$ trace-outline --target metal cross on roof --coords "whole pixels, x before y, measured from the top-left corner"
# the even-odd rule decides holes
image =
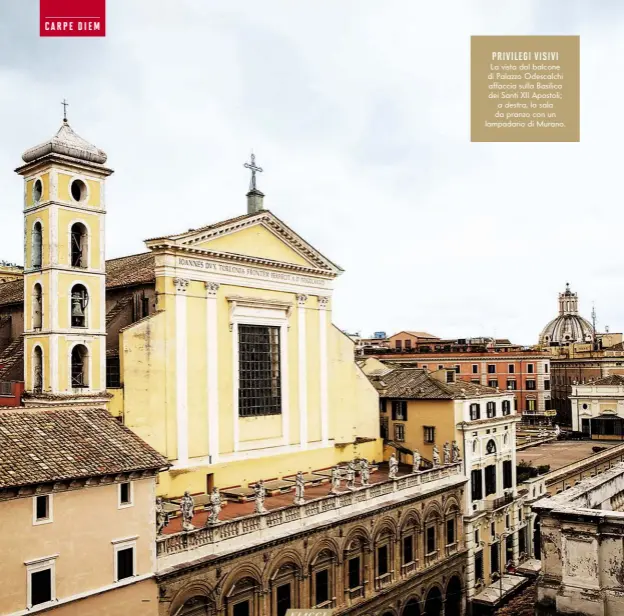
[[[251,163],[244,163],[244,167],[250,169],[252,174],[250,184],[250,191],[256,191],[256,172],[263,172],[263,169],[258,166],[256,166],[255,161],[255,156],[252,152],[251,157]]]
[[[64,122],[67,122],[67,106],[70,104],[68,103],[67,102],[65,98],[64,98],[61,104],[63,105],[64,109],[64,119],[63,117]]]

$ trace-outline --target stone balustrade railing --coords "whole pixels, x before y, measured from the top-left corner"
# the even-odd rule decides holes
[[[157,537],[157,556],[162,557],[183,552],[243,535],[285,524],[366,501],[385,495],[422,485],[447,477],[462,474],[462,463],[458,462],[437,467],[385,481],[365,487],[357,487],[353,490],[308,501],[303,505],[294,505],[272,510],[262,514],[255,514],[221,522],[213,526],[209,526]]]

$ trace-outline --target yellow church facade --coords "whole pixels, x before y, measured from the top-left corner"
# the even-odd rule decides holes
[[[24,345],[25,403],[31,405],[107,405],[109,411],[174,463],[170,471],[160,478],[158,489],[163,496],[204,493],[212,487],[237,486],[329,466],[358,457],[382,461],[382,446],[379,437],[377,393],[354,362],[353,342],[332,324],[332,290],[342,270],[261,205],[264,195],[253,186],[247,196],[247,214],[181,234],[147,240],[146,244],[153,257],[155,309],[112,334],[107,329],[105,238],[105,181],[114,171],[105,166],[106,154],[77,135],[65,120],[54,138],[23,153],[24,164],[15,171],[24,177],[25,257],[24,282]],[[107,349],[118,334],[120,387],[106,391]]]
[[[325,467],[360,456],[382,461],[377,412],[378,396],[354,362],[353,343],[331,323],[332,284],[341,270],[301,239],[272,213],[261,210],[205,228],[146,242],[155,255],[157,311],[120,332],[120,357],[123,399],[115,398],[112,408],[138,434],[173,461],[173,469],[159,483],[161,493],[171,495],[205,492],[208,485],[233,486]],[[270,366],[254,368],[254,344],[259,346]]]

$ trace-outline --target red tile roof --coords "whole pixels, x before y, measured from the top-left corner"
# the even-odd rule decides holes
[[[142,470],[159,470],[170,465],[166,459],[103,409],[21,409],[0,411],[0,488],[14,487]]]

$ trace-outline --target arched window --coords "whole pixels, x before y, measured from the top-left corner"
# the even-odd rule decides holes
[[[43,189],[43,187],[41,179],[37,179],[34,184],[33,187],[33,203],[36,204],[41,200]]]
[[[346,571],[345,570],[346,588],[351,600],[364,596],[365,567],[366,561],[366,550],[368,542],[360,537],[354,537],[348,544],[345,549],[344,560]]]
[[[488,455],[496,453],[496,445],[495,441],[493,439],[489,440],[486,447],[486,451]]]
[[[33,391],[36,393],[40,393],[43,388],[43,357],[42,350],[40,346],[35,346],[33,353]]]
[[[243,577],[234,584],[226,596],[226,612],[227,616],[252,616],[257,613],[259,594],[261,589],[259,584],[253,577]]]
[[[71,228],[70,238],[71,262],[71,266],[84,268],[88,266],[87,243],[88,235],[86,227],[81,223],[74,223]]]
[[[333,602],[335,583],[335,570],[336,556],[330,549],[324,549],[315,557],[310,566],[310,574],[311,578],[310,589],[311,597],[310,602],[311,606],[322,609],[328,609],[333,607]]]
[[[80,284],[76,284],[72,289],[71,294],[71,327],[86,327],[86,311],[89,299],[87,288]]]
[[[31,267],[34,268],[41,268],[42,262],[42,226],[40,222],[36,222],[33,227],[32,234],[32,244]]]
[[[295,606],[299,605],[299,581],[301,578],[301,572],[299,568],[296,564],[290,562],[280,566],[270,580],[272,608],[271,613],[277,616],[285,616],[287,611]]]
[[[84,388],[88,387],[88,349],[83,345],[77,345],[73,347],[71,354],[71,384],[72,388]]]
[[[486,407],[487,415],[488,418],[494,418],[496,415],[496,406],[495,402],[490,401],[492,402],[488,402]]]
[[[32,300],[32,323],[33,329],[37,330],[41,329],[42,325],[42,286],[37,282],[34,286]]]
[[[470,419],[472,420],[476,420],[480,419],[480,405],[476,403],[474,403],[470,405]]]
[[[504,400],[502,403],[502,411],[503,415],[510,415],[511,413],[511,404],[509,400]]]

